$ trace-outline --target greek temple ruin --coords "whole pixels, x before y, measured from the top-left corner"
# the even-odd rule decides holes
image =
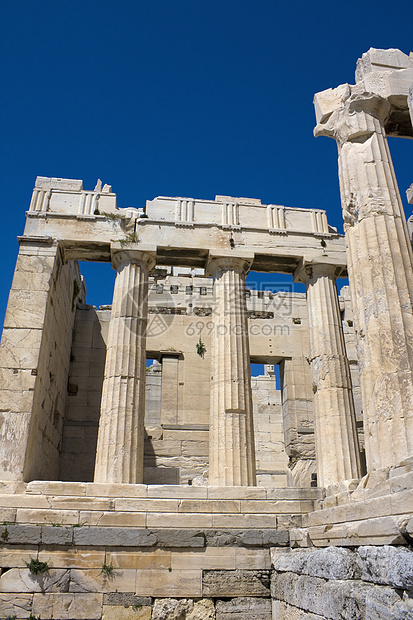
[[[159,196],[142,207],[119,208],[112,187],[98,182],[94,190],[85,190],[81,180],[37,176],[22,237],[0,345],[0,617],[82,620],[177,619],[299,620],[413,618],[413,286],[412,225],[406,220],[386,136],[413,138],[413,57],[395,49],[370,49],[357,62],[355,85],[346,84],[315,94],[316,134],[336,139],[344,235],[330,225],[326,211],[260,203],[260,199],[217,195],[214,200]],[[89,306],[78,260],[111,263],[116,275],[111,305]],[[257,290],[244,283],[248,273],[286,274],[304,290]],[[263,375],[251,376],[250,364],[263,364]],[[337,280],[349,278],[338,294]],[[413,184],[406,193],[413,204]]]

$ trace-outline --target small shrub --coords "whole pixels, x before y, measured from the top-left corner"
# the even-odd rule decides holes
[[[137,232],[132,232],[127,234],[125,239],[121,239],[120,242],[120,243],[122,247],[127,245],[137,243],[138,241],[138,236]]]
[[[201,337],[200,336],[199,340],[196,345],[196,351],[199,356],[203,359],[205,355],[206,351],[206,349],[205,345],[201,339]]]
[[[47,562],[41,562],[37,557],[36,559],[32,558],[31,558],[30,562],[26,562],[26,565],[31,573],[34,574],[43,574],[48,572],[49,570],[49,566]]]
[[[121,214],[111,213],[102,211],[102,212],[98,213],[103,216],[107,219],[112,220],[118,220],[122,219],[122,218]]]
[[[109,578],[114,576],[114,567],[113,567],[112,563],[108,565],[105,563],[104,563],[100,572],[103,576]]]

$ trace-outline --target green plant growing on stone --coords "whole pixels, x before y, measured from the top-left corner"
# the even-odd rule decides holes
[[[9,533],[7,527],[5,527],[5,528],[1,534],[1,539],[5,542],[7,541],[9,537]]]
[[[203,360],[206,352],[206,347],[202,340],[201,341],[201,337],[199,337],[199,340],[196,345],[196,351],[199,356],[200,356]]]
[[[125,238],[120,240],[120,243],[122,247],[126,245],[133,244],[138,242],[138,235],[136,231],[133,232],[129,233],[127,233]]]
[[[83,527],[85,524],[85,522],[78,522],[80,523],[76,523],[72,524],[73,529],[74,528]]]
[[[47,562],[41,562],[37,557],[36,559],[32,558],[31,557],[30,562],[26,562],[26,565],[31,573],[36,575],[41,574],[43,574],[49,572],[49,566]]]
[[[98,213],[103,216],[107,219],[112,220],[119,220],[123,217],[119,214],[115,213],[103,212]]]
[[[5,620],[16,620],[17,616],[16,618],[16,615],[10,616],[10,615],[6,617]]]
[[[28,620],[41,620],[40,616],[34,616],[31,612],[30,615],[28,618]]]
[[[132,609],[135,611],[139,611],[142,607],[143,606],[142,603],[139,603],[132,605]]]
[[[109,578],[113,578],[114,574],[114,568],[111,562],[108,566],[108,564],[104,563],[100,572],[104,577]]]

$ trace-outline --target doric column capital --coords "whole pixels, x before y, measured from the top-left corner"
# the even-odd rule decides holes
[[[371,93],[355,93],[355,88],[350,96],[334,102],[330,109],[326,106],[325,113],[315,128],[314,133],[316,137],[325,136],[334,138],[340,146],[346,142],[362,142],[375,132],[384,134],[384,124],[390,112],[390,103],[386,99]],[[315,101],[320,107],[324,95],[328,90],[316,95]]]
[[[210,254],[206,267],[206,271],[209,275],[214,276],[220,272],[230,269],[243,274],[246,275],[250,269],[254,258],[254,256],[249,254],[244,256],[226,256],[212,255]]]
[[[303,260],[302,259],[294,274],[294,281],[308,284],[309,281],[322,276],[328,277],[334,280],[342,274],[343,269],[339,266],[326,263],[315,263]]]
[[[126,264],[132,263],[142,265],[146,265],[148,270],[152,269],[156,262],[155,252],[151,251],[145,251],[133,249],[120,249],[116,248],[112,248],[112,256],[111,254],[113,268],[118,271]]]

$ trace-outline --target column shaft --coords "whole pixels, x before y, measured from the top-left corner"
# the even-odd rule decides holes
[[[413,454],[413,384],[412,380],[413,354],[412,346],[413,328],[412,296],[413,292],[412,252],[402,205],[383,125],[374,109],[371,114],[360,107],[345,116],[347,132],[339,142],[339,163],[340,185],[345,225],[349,279],[361,368],[361,381],[365,434],[367,467],[368,471],[391,466]]]
[[[214,330],[211,340],[211,406],[210,429],[210,463],[209,484],[219,486],[256,485],[254,435],[253,430],[251,380],[250,371],[248,329],[245,296],[245,275],[249,265],[242,259],[213,259],[208,267],[214,278]]]
[[[149,256],[141,252],[118,252],[113,259],[118,272],[115,283],[111,319],[109,328],[98,440],[95,470],[95,482],[142,483],[143,477],[143,454],[145,399],[147,307]]]
[[[308,275],[306,283],[309,320],[310,342],[310,359],[312,374],[314,398],[314,419],[318,482],[319,486],[328,486],[347,479],[359,478],[360,474],[360,460],[348,363],[346,355],[333,268],[323,265],[315,265],[307,268]]]

